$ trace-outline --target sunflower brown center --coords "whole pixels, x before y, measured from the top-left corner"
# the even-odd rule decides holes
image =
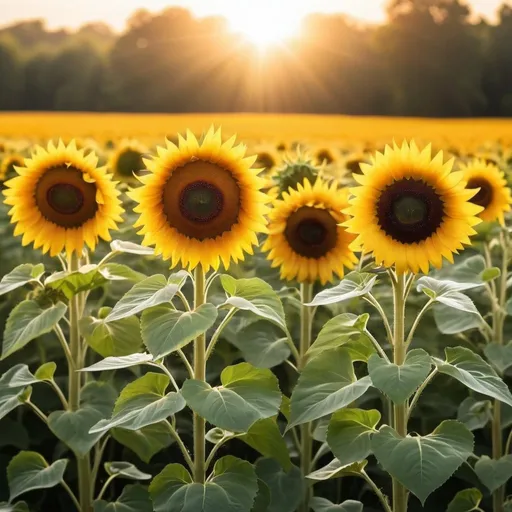
[[[241,192],[239,184],[232,172],[213,163],[202,161],[193,161],[173,171],[164,187],[162,197],[163,207],[168,223],[182,234],[188,237],[200,240],[215,238],[230,230],[238,220],[240,209],[240,196]]]
[[[49,169],[43,174],[37,183],[35,191],[35,199],[38,209],[45,218],[56,225],[66,228],[78,228],[95,216],[98,206],[96,199],[96,184],[84,181],[82,171],[73,167],[62,166]]]
[[[133,176],[133,172],[137,174],[144,168],[144,164],[142,160],[142,154],[136,150],[129,149],[122,151],[118,158],[117,167],[117,172],[123,176]]]
[[[406,244],[414,244],[427,239],[434,234],[441,225],[444,215],[444,202],[433,187],[421,180],[407,179],[401,179],[390,184],[383,190],[377,202],[377,219],[380,226],[385,233],[396,241]]]
[[[485,179],[481,178],[476,178],[468,180],[467,188],[472,189],[480,188],[476,195],[472,197],[469,201],[477,205],[481,206],[485,208],[492,202],[493,196],[493,190],[491,186]]]
[[[299,255],[308,258],[318,259],[324,256],[336,246],[337,238],[337,222],[327,210],[307,206],[303,206],[289,216],[284,234],[291,248]]]

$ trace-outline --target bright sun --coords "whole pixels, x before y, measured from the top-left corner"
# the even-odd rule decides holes
[[[233,9],[225,15],[228,20],[231,29],[235,32],[241,33],[248,40],[261,49],[266,49],[272,46],[277,45],[298,34],[301,19],[295,19],[290,17],[290,11],[278,6],[262,8],[262,5],[248,9],[246,4],[244,9]]]

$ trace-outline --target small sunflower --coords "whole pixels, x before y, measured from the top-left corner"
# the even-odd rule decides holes
[[[504,226],[504,213],[510,211],[512,200],[510,189],[508,188],[504,173],[495,165],[480,159],[475,159],[466,165],[461,166],[461,170],[464,174],[464,178],[467,182],[467,189],[479,189],[477,193],[471,198],[471,202],[484,208],[478,215],[483,221],[490,222],[497,220]]]
[[[2,182],[16,176],[16,167],[22,167],[24,160],[22,156],[14,154],[10,155],[6,155],[3,159],[0,166],[0,182]]]
[[[50,142],[47,149],[37,147],[32,157],[24,160],[24,166],[17,169],[18,176],[5,182],[6,188],[3,192],[6,197],[5,204],[12,206],[9,212],[12,223],[17,223],[13,234],[18,235],[23,234],[22,242],[24,246],[34,242],[34,248],[42,248],[43,253],[49,252],[53,257],[63,250],[70,256],[73,252],[81,253],[86,243],[92,251],[100,238],[111,240],[109,229],[117,229],[117,223],[122,221],[121,215],[123,211],[115,185],[104,168],[97,168],[97,157],[92,153],[84,156],[84,150],[77,150],[73,141],[67,146],[60,142],[57,147]]]
[[[109,162],[109,168],[117,179],[121,181],[135,181],[135,175],[139,175],[144,170],[145,166],[143,160],[143,156],[146,150],[143,146],[134,141],[128,141],[122,143],[117,150],[113,152]]]
[[[150,173],[138,178],[144,185],[129,192],[129,196],[138,203],[134,210],[141,215],[134,226],[141,227],[139,233],[144,235],[143,245],[155,246],[155,252],[172,261],[172,267],[180,263],[191,270],[200,263],[206,271],[211,267],[217,270],[221,261],[227,269],[232,258],[236,262],[244,259],[244,251],[253,254],[253,246],[258,243],[257,232],[266,232],[267,196],[261,191],[266,181],[258,176],[262,169],[251,168],[257,157],[245,157],[246,147],[242,144],[234,146],[235,136],[222,143],[221,132],[211,128],[200,143],[189,130],[186,139],[179,137],[179,147],[167,140],[167,147],[158,149],[158,158],[143,161]]]
[[[430,262],[437,268],[441,267],[443,256],[452,263],[454,253],[463,248],[463,244],[470,244],[469,236],[475,234],[473,227],[481,221],[477,215],[483,208],[468,201],[475,195],[476,191],[466,189],[462,172],[452,172],[453,159],[444,164],[442,151],[432,160],[430,145],[420,152],[413,141],[410,145],[404,142],[401,148],[387,146],[383,154],[377,153],[371,164],[361,164],[362,174],[354,174],[354,179],[361,185],[350,190],[353,196],[350,200],[351,205],[345,212],[352,217],[345,224],[349,232],[357,235],[352,249],[372,253],[377,263],[390,267],[394,265],[400,274],[409,271],[428,273]]]
[[[335,183],[329,185],[318,178],[313,185],[306,178],[302,183],[282,194],[282,200],[277,200],[269,216],[269,235],[262,249],[269,252],[268,259],[272,261],[272,267],[280,266],[281,277],[290,280],[296,279],[300,282],[313,282],[319,279],[323,285],[332,280],[335,273],[342,278],[345,268],[352,268],[358,259],[348,247],[355,237],[349,233],[339,224],[347,219],[342,210],[348,206],[348,189],[339,189]]]

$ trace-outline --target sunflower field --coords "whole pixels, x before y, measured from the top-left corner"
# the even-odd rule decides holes
[[[3,332],[0,365],[0,512],[471,512],[512,512],[512,374],[512,214],[512,129],[511,122],[253,115],[180,115],[4,114],[0,144],[0,327]]]

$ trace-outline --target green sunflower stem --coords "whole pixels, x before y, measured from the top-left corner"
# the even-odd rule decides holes
[[[312,318],[312,308],[306,305],[312,301],[313,291],[313,283],[301,283],[300,287],[301,299],[301,331],[299,351],[300,355],[298,363],[298,369],[302,370],[306,364],[307,360],[307,352],[311,344]],[[310,473],[312,468],[313,446],[313,439],[311,433],[311,423],[307,423],[300,426],[300,446],[301,470],[304,477]],[[299,511],[304,512],[309,512],[309,502],[311,498],[311,485],[306,485],[304,500]]]
[[[206,463],[205,462],[205,420],[194,412],[193,419],[194,453],[194,481],[201,484],[205,482]],[[194,345],[194,359],[193,363],[194,373],[194,378],[201,381],[205,381],[206,375],[206,344],[205,335],[203,334],[196,338]],[[205,303],[205,273],[202,265],[198,265],[195,269],[194,274],[195,285],[194,286],[194,308],[196,309],[200,306]]]
[[[504,333],[505,311],[507,296],[508,266],[509,251],[508,250],[508,237],[504,229],[500,235],[500,244],[502,251],[502,256],[501,273],[497,301],[493,301],[493,341],[498,344],[502,345],[504,340]],[[492,456],[495,460],[500,459],[503,455],[503,439],[501,413],[501,402],[495,399],[493,407],[493,415],[491,428],[492,438]],[[503,512],[504,508],[505,494],[505,487],[503,486],[493,491],[493,512]]]
[[[69,348],[71,359],[73,366],[69,366],[68,383],[68,407],[70,411],[75,411],[79,409],[80,405],[82,381],[82,373],[76,371],[82,368],[83,364],[83,353],[79,328],[79,322],[83,307],[83,298],[78,294],[71,298],[69,305]],[[78,481],[80,508],[82,512],[92,512],[92,497],[93,491],[92,486],[90,458],[88,454],[83,457],[77,457]],[[70,272],[78,271],[80,266],[80,262],[78,254],[74,253],[69,257],[68,268]]]
[[[396,365],[401,365],[404,363],[407,349],[405,341],[405,302],[406,290],[405,275],[398,274],[394,283],[393,289],[394,293],[394,333],[393,360]],[[408,493],[407,490],[397,479],[393,478],[393,512],[407,512]],[[393,408],[394,428],[401,437],[407,437],[407,403],[399,405],[394,404]]]

